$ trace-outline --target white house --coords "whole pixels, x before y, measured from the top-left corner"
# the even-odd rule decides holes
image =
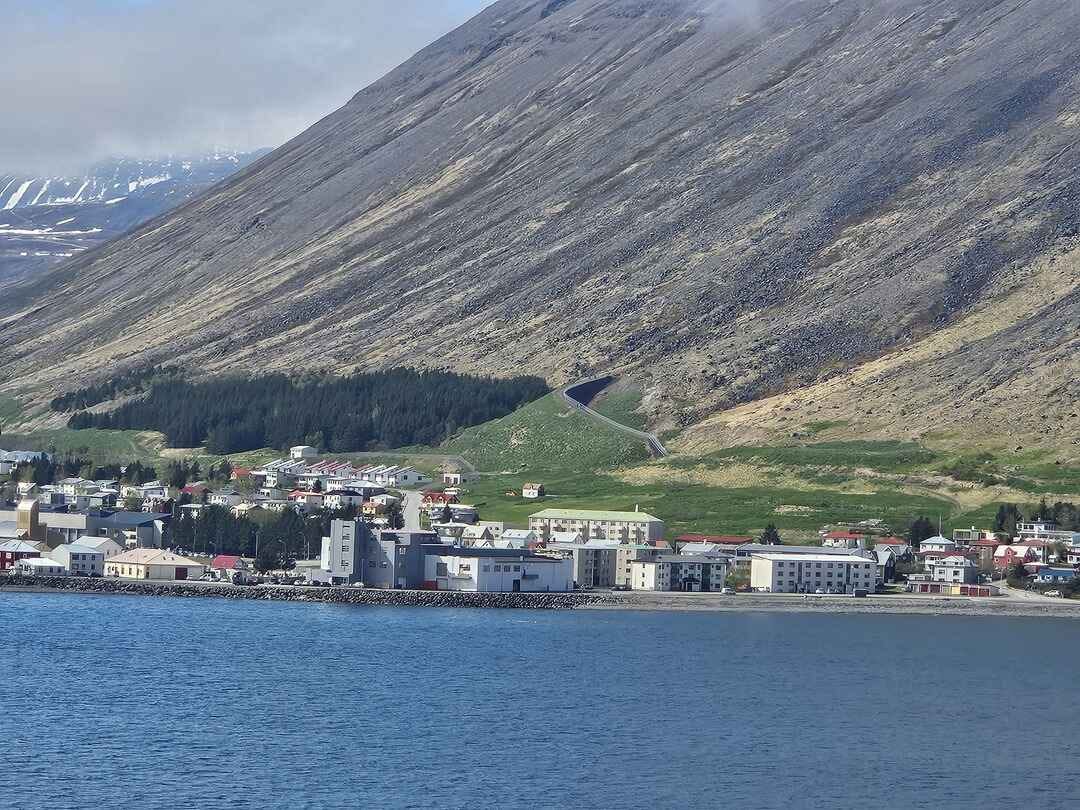
[[[573,563],[569,558],[548,557],[515,550],[493,549],[469,549],[455,548],[443,553],[428,553],[425,557],[425,587],[441,590],[484,592],[564,592],[574,590]]]
[[[506,529],[502,531],[499,539],[506,543],[505,547],[514,548],[530,548],[536,546],[539,541],[539,536],[534,530],[518,529]]]
[[[355,508],[359,509],[363,504],[365,499],[363,494],[354,490],[342,489],[338,489],[327,492],[323,495],[323,505],[325,509],[336,510],[351,508]]]
[[[48,558],[36,557],[28,557],[18,560],[11,569],[16,573],[28,576],[68,576],[68,571],[59,561]]]
[[[956,550],[956,543],[952,540],[939,535],[923,540],[920,545],[920,552],[926,552],[930,551],[939,552],[951,552]]]
[[[243,502],[243,497],[238,491],[230,489],[226,489],[211,493],[208,499],[209,504],[229,508],[237,506]]]
[[[856,589],[875,590],[877,576],[877,561],[862,556],[846,554],[814,554],[779,552],[755,553],[751,559],[751,588],[755,591],[774,593],[812,593],[820,590],[827,593],[853,593]]]
[[[290,448],[290,459],[294,461],[303,461],[309,459],[313,459],[318,456],[318,452],[316,448],[308,445],[301,445]]]
[[[63,544],[58,546],[50,552],[50,557],[58,563],[65,567],[71,575],[101,576],[104,572],[105,555],[102,551],[74,544]]]
[[[535,482],[527,482],[523,484],[521,492],[522,498],[527,499],[537,499],[544,496],[546,494],[544,484]]]

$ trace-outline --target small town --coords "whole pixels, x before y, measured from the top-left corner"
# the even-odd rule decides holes
[[[662,519],[642,511],[538,508],[521,527],[483,519],[479,508],[466,502],[470,475],[458,469],[441,471],[438,481],[411,465],[360,464],[320,458],[315,447],[291,447],[289,455],[249,469],[225,465],[214,471],[220,486],[201,480],[178,486],[157,479],[140,483],[68,477],[40,485],[18,474],[49,457],[40,451],[0,453],[4,508],[0,509],[0,573],[24,577],[82,577],[142,581],[338,587],[490,593],[560,593],[603,590],[722,594],[784,594],[820,597],[918,594],[962,598],[990,598],[1018,592],[1063,599],[1080,593],[1080,532],[1059,529],[1052,520],[1012,521],[1009,532],[971,526],[944,537],[924,520],[902,536],[877,519],[823,527],[815,544],[788,544],[770,524],[759,536],[686,533],[671,536]],[[263,514],[265,529],[232,541],[222,522]],[[542,506],[548,494],[542,481],[523,485],[519,496]],[[200,525],[216,526],[212,538],[200,535]]]

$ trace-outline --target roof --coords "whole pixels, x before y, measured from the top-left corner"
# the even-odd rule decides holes
[[[242,558],[237,555],[216,555],[211,562],[211,568],[218,569],[234,569]]]
[[[972,560],[964,556],[958,555],[948,555],[950,556],[943,557],[930,564],[939,565],[968,567],[972,567],[976,564]]]
[[[664,563],[669,564],[728,564],[733,557],[730,555],[716,556],[673,554],[667,555],[659,555],[655,558],[631,561],[646,564]]]
[[[73,544],[95,550],[106,544],[111,544],[119,546],[120,544],[108,537],[100,537],[84,535],[77,538]]]
[[[442,556],[506,558],[507,559],[534,562],[559,562],[559,558],[536,554],[520,549],[463,547],[453,546],[443,546],[430,543],[426,553]]]
[[[661,519],[644,512],[624,511],[586,510],[563,509],[546,509],[530,515],[530,519],[572,519],[596,521],[654,522],[662,522]]]
[[[33,558],[24,558],[18,563],[33,567],[57,567],[62,568],[66,567],[62,563],[50,558],[35,557]]]
[[[526,539],[530,537],[536,538],[536,531],[525,529],[506,529],[502,531],[501,536],[503,538],[522,539]]]
[[[0,539],[7,538],[14,538],[18,536],[17,521],[0,521]]]
[[[76,542],[74,543],[62,544],[55,549],[54,550],[64,549],[71,553],[96,554],[104,554],[98,548],[85,546]]]
[[[886,537],[875,539],[875,545],[891,545],[902,546],[911,545],[907,539],[895,536],[889,536],[891,537]]]
[[[176,565],[201,566],[202,564],[184,557],[159,549],[152,549],[138,548],[126,551],[110,559],[108,563],[120,563],[140,565]]]
[[[131,528],[149,525],[158,520],[170,518],[171,514],[165,513],[125,512],[117,512],[102,518],[102,525],[115,528]]]
[[[769,552],[771,553],[755,553],[753,557],[774,561],[784,561],[796,559],[814,562],[868,563],[875,563],[870,558],[847,554],[800,554]]]
[[[711,543],[721,545],[739,545],[752,542],[753,538],[749,536],[710,535],[702,534],[689,533],[680,535],[674,538],[676,542],[687,543]]]
[[[0,544],[0,551],[11,553],[39,553],[39,549],[35,546],[20,540],[10,540]]]
[[[829,557],[851,555],[851,551],[847,549],[811,546],[783,545],[770,545],[755,543],[747,543],[736,548],[736,552],[743,556],[765,553],[781,553],[803,555],[825,555]]]
[[[1072,568],[1048,567],[1040,568],[1039,576],[1045,576],[1049,575],[1055,578],[1067,578],[1071,579],[1077,577],[1077,572]]]
[[[956,545],[955,541],[944,537],[940,535],[938,535],[922,540],[920,544],[933,544],[937,545],[939,544]]]

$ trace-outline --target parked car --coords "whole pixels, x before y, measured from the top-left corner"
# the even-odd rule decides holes
[[[1057,598],[1063,597],[1061,591],[1057,590],[1045,591],[1044,595],[1048,597]]]
[[[731,587],[725,586],[720,591],[721,595],[736,595],[737,591]]]

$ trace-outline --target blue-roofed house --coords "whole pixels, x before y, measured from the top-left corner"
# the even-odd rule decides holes
[[[1077,574],[1075,570],[1071,568],[1051,567],[1047,566],[1040,569],[1035,578],[1035,582],[1041,584],[1065,584],[1070,582],[1076,578]]]

